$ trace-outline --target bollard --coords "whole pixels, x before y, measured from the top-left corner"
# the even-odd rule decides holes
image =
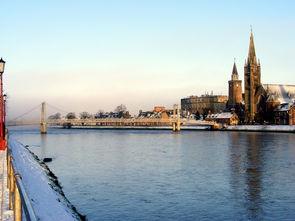
[[[21,221],[22,219],[22,204],[20,195],[17,184],[18,183],[14,182],[14,221]],[[14,177],[16,181],[16,179],[22,177],[18,174],[14,174],[16,175]]]
[[[10,169],[9,180],[10,184],[8,185],[10,185],[9,194],[9,209],[12,210],[13,208],[13,204],[14,188],[15,183],[14,180],[14,173],[11,162],[10,165]]]
[[[9,155],[9,151],[7,147],[6,151],[6,155],[7,165],[7,169],[8,167]]]
[[[9,153],[8,148],[7,151],[7,159],[6,157],[7,161],[7,180],[8,178],[7,183],[7,188],[10,189],[10,165],[11,165]]]
[[[177,123],[175,124],[177,124],[176,128],[178,129],[175,129],[179,132],[181,130],[180,125],[180,121],[178,117]]]

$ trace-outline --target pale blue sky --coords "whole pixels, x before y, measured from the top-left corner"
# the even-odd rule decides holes
[[[7,62],[5,74],[5,90],[9,96],[8,112],[11,118],[40,103],[46,101],[65,110],[79,112],[83,111],[96,112],[99,108],[109,112],[122,102],[134,113],[140,109],[147,110],[158,104],[170,107],[175,103],[180,103],[180,98],[192,95],[200,95],[207,91],[227,95],[227,82],[230,77],[234,58],[235,57],[241,80],[243,77],[243,65],[248,52],[250,24],[253,28],[257,56],[261,62],[263,83],[295,84],[294,71],[295,45],[295,1],[273,1],[269,0],[259,1],[191,1],[181,0],[111,1],[73,1],[50,0],[46,1],[32,0],[22,1],[1,1],[1,19],[0,54]]]

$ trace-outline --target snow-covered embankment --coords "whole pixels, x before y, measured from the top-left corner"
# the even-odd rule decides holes
[[[228,130],[245,131],[260,131],[277,132],[295,132],[295,126],[293,125],[236,125],[234,126],[228,126],[225,128],[223,129]]]
[[[65,221],[69,220],[81,220],[81,217],[76,210],[65,197],[56,177],[49,169],[46,165],[39,160],[34,154],[17,141],[13,139],[9,138],[9,149],[11,150],[11,154],[14,159],[14,164],[16,168],[18,173],[22,176],[22,180],[26,189],[26,191],[30,199],[37,218],[43,221],[48,220],[61,220]]]

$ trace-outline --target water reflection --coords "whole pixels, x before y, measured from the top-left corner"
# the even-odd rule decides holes
[[[255,134],[249,134],[247,137],[247,143],[246,147],[247,147],[246,155],[247,159],[246,178],[246,192],[247,190],[246,199],[247,197],[246,207],[248,211],[248,218],[252,220],[255,219],[259,219],[262,212],[261,201],[261,192],[262,184],[261,184],[263,169],[263,164],[262,160],[264,152],[262,143],[263,144],[259,138],[259,135]]]
[[[264,152],[262,143],[259,135],[254,133],[250,133],[246,135],[241,133],[229,133],[230,139],[230,149],[231,155],[230,163],[231,171],[231,179],[230,181],[234,196],[237,202],[243,205],[238,206],[244,206],[246,213],[244,213],[247,217],[247,219],[254,220],[261,220],[261,215],[263,212],[261,195],[262,187],[261,183],[263,170],[263,164],[262,160]]]
[[[46,150],[47,136],[46,134],[40,134],[40,145],[41,149],[40,154],[41,160],[45,158],[46,158],[46,154],[47,152]]]

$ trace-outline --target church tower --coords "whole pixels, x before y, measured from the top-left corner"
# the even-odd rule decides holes
[[[257,62],[255,51],[253,35],[252,30],[251,32],[250,39],[250,43],[248,57],[244,67],[244,75],[245,103],[245,122],[248,123],[253,123],[258,120],[258,108],[262,92],[260,65],[259,61]]]
[[[241,103],[242,103],[242,82],[239,78],[236,66],[236,63],[234,62],[231,78],[230,82],[229,80],[228,83],[228,87],[229,93],[228,91],[229,97],[228,104],[228,108],[234,108]]]

